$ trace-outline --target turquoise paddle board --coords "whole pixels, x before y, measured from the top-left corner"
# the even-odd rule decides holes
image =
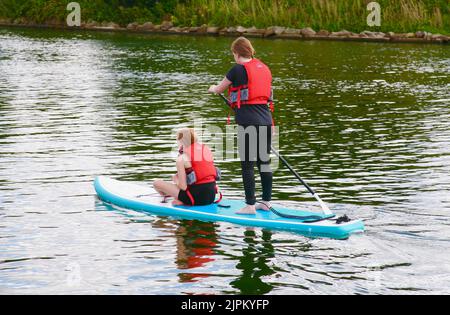
[[[246,205],[243,201],[235,200],[222,200],[220,204],[227,207],[221,207],[216,204],[205,206],[195,206],[191,207],[183,206],[174,206],[170,203],[161,203],[162,199],[156,191],[149,185],[143,185],[122,181],[115,180],[108,177],[100,176],[95,179],[94,186],[98,196],[103,201],[120,207],[153,214],[158,215],[184,219],[192,219],[211,222],[218,221],[222,221],[240,225],[279,230],[285,230],[295,232],[310,237],[325,237],[337,239],[347,239],[352,233],[364,232],[364,223],[360,220],[353,220],[345,223],[337,224],[335,219],[328,219],[321,221],[312,223],[308,223],[303,220],[290,218],[281,217],[270,211],[257,211],[257,215],[239,215],[234,213]],[[279,213],[298,216],[318,216],[327,217],[323,214],[287,208],[275,205],[273,206]]]

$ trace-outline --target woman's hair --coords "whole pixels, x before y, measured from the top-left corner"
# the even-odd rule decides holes
[[[253,58],[256,52],[253,47],[251,43],[247,38],[243,37],[239,37],[232,43],[231,47],[231,51],[236,54],[242,57],[247,58]]]
[[[177,131],[177,139],[182,145],[182,146],[186,148],[195,143],[198,141],[198,138],[193,128],[184,128]]]

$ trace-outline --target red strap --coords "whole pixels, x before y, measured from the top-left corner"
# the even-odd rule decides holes
[[[188,188],[186,191],[187,195],[189,198],[192,204],[193,207],[195,205],[195,201],[192,195],[189,190]]]
[[[270,110],[272,113],[272,133],[274,136],[275,132],[275,120],[273,116],[274,110],[274,104],[272,100],[270,102]]]
[[[219,192],[219,198],[216,202],[215,200],[215,203],[218,204],[222,201],[223,197],[223,196],[221,192]]]
[[[219,188],[216,184],[216,194],[219,193],[219,199],[213,203],[219,204],[222,200],[223,198],[223,196],[222,194],[219,190]]]
[[[241,95],[240,91],[241,93],[241,88],[239,88],[237,92],[237,108],[240,109],[241,103]]]
[[[232,109],[233,107],[231,100],[231,95],[234,89],[232,86],[230,86],[228,92],[229,99],[228,102],[230,105]],[[231,109],[229,109],[227,121],[227,125],[230,125],[231,121]]]

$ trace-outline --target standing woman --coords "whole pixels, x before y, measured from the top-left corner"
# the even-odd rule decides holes
[[[220,94],[228,89],[231,104],[235,111],[238,128],[238,142],[246,200],[246,207],[238,211],[239,214],[256,214],[256,210],[267,210],[271,209],[272,186],[273,178],[270,166],[270,157],[272,138],[272,127],[273,123],[272,114],[273,109],[272,96],[272,76],[268,67],[258,59],[254,58],[255,51],[250,41],[244,37],[239,37],[232,44],[231,49],[236,63],[229,71],[221,83],[210,87],[208,92]],[[255,163],[260,171],[263,193],[261,202],[257,202],[255,194],[255,178],[254,171]]]

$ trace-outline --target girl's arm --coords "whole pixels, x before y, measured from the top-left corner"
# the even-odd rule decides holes
[[[187,182],[185,166],[185,161],[182,154],[177,159],[176,165],[177,167],[178,182],[177,185],[181,190],[186,190],[187,188]]]
[[[218,94],[224,93],[223,92],[233,83],[225,77],[219,85],[213,85],[209,88],[208,92]]]
[[[178,182],[179,182],[178,178],[178,174],[174,174],[176,175],[173,175],[172,179],[174,184],[178,186]]]

